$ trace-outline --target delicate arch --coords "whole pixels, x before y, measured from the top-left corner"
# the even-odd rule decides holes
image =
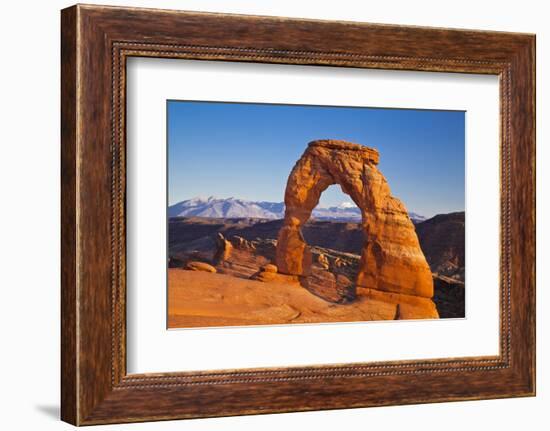
[[[364,241],[359,269],[356,281],[357,287],[432,298],[433,294],[433,284],[431,272],[420,246],[414,227],[402,202],[391,195],[388,183],[377,167],[379,155],[375,149],[343,141],[329,140],[312,141],[290,173],[285,192],[285,214],[284,223],[278,235],[276,261],[279,272],[286,274],[306,276],[310,274],[312,257],[309,249],[302,236],[301,227],[306,223],[317,204],[323,191],[331,185],[339,184],[361,210]]]

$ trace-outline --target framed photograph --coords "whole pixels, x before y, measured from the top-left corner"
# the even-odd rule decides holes
[[[524,34],[81,5],[62,10],[62,155],[62,420],[81,425],[527,396],[535,395],[535,35]]]

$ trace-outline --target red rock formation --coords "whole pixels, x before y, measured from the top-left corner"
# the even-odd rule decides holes
[[[375,149],[343,141],[329,140],[318,140],[311,143],[295,165],[288,179],[285,195],[285,217],[283,226],[279,232],[276,256],[276,263],[280,274],[306,276],[311,273],[312,257],[310,250],[303,238],[301,230],[319,201],[322,192],[331,185],[338,183],[362,211],[362,227],[365,239],[356,283],[356,287],[429,298],[433,297],[433,284],[431,272],[420,246],[414,227],[402,202],[391,195],[388,183],[377,167],[379,155]]]
[[[204,262],[196,261],[191,261],[186,264],[186,269],[194,271],[202,271],[206,272],[215,273],[217,272],[216,268],[209,264]]]

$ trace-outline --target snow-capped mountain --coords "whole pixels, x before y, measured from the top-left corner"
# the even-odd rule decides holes
[[[198,197],[188,200],[183,201],[168,207],[168,217],[196,217],[219,218],[257,218],[276,219],[284,217],[284,204],[279,204],[267,202],[252,202],[234,198],[219,199],[212,196],[207,198],[202,198]]]
[[[420,215],[414,212],[409,212],[409,216],[411,220],[414,224],[417,224],[427,220],[427,217]]]
[[[194,217],[217,218],[249,218],[280,219],[284,217],[284,202],[249,201],[233,198],[234,197],[224,199],[211,196],[207,198],[198,197],[180,202],[168,207],[168,217]],[[361,214],[359,208],[350,202],[345,202],[340,205],[326,208],[318,207],[313,210],[312,217],[318,220],[347,221],[361,221]],[[415,223],[418,223],[426,219],[426,218],[415,213],[410,213],[411,220]]]
[[[315,208],[312,213],[312,217],[319,220],[347,221],[361,221],[361,213],[359,208],[353,204],[349,202],[345,202],[337,206],[334,206],[326,208],[320,207]]]

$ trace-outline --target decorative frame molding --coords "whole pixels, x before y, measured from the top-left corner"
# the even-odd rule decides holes
[[[351,23],[159,10],[77,5],[62,11],[62,401],[61,419],[76,425],[370,406],[535,395],[535,39],[534,35]],[[125,270],[126,111],[126,58],[133,56],[389,69],[493,74],[500,76],[501,136],[501,187],[500,352],[498,356],[277,368],[127,375],[126,371]]]

